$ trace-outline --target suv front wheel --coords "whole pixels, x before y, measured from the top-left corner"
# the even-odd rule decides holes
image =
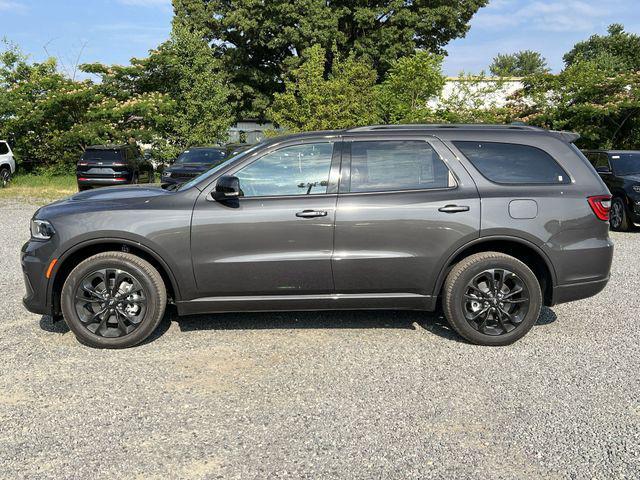
[[[446,318],[459,334],[470,342],[481,345],[494,346],[508,345],[523,337],[535,324],[539,316],[542,304],[541,288],[535,275],[524,263],[511,256],[497,252],[484,252],[469,256],[458,263],[447,276],[443,289],[443,306]]]
[[[156,329],[162,318],[166,307],[167,297],[165,286],[159,272],[148,262],[132,254],[120,252],[105,252],[93,256],[80,263],[69,275],[64,284],[61,299],[62,313],[69,327],[81,343],[96,348],[124,348],[133,346],[143,341]]]
[[[610,213],[610,225],[612,230],[617,231],[629,231],[631,224],[625,203],[622,198],[618,197],[613,197]]]

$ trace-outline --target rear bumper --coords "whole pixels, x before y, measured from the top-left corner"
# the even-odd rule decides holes
[[[110,177],[87,177],[77,178],[77,182],[79,187],[92,186],[104,186],[125,185],[131,183],[131,180],[129,176],[125,177],[120,177],[116,178]]]
[[[580,300],[594,296],[601,292],[606,286],[609,280],[609,277],[597,280],[566,285],[559,285],[553,288],[553,299],[552,306],[555,305]]]

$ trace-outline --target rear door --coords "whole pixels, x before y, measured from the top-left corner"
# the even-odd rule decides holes
[[[444,262],[459,247],[479,236],[480,224],[480,203],[476,187],[471,177],[449,150],[436,137],[414,136],[378,136],[365,138],[348,138],[345,142],[342,176],[336,213],[334,251],[332,263],[336,293],[366,293],[426,296],[427,301],[433,293],[437,277]]]

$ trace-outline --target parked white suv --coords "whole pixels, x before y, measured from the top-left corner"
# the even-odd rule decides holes
[[[8,183],[11,177],[15,172],[16,167],[14,158],[13,153],[11,149],[6,141],[0,140],[0,187],[5,187]]]

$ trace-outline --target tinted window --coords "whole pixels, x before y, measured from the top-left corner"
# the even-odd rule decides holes
[[[195,149],[193,150],[187,150],[180,155],[176,161],[176,163],[191,163],[208,164],[215,165],[227,157],[224,151],[217,149]]]
[[[88,161],[122,161],[124,158],[122,150],[86,150],[82,157],[83,160]]]
[[[608,155],[603,153],[595,153],[594,156],[594,167],[599,168],[609,169],[610,167],[609,162]]]
[[[235,174],[240,180],[240,185],[245,197],[324,194],[327,190],[333,147],[332,143],[314,143],[283,148],[267,154]]]
[[[570,180],[566,173],[549,154],[538,148],[524,145],[503,143],[456,141],[455,145],[476,168],[488,179],[496,183],[513,184],[568,184]]]
[[[640,153],[621,153],[617,154],[611,154],[611,160],[615,173],[619,175],[624,175],[635,174],[640,173]]]
[[[8,145],[4,142],[0,142],[0,155],[4,155],[9,153]]]
[[[420,189],[445,188],[449,186],[449,171],[439,156],[428,142],[421,141],[357,141],[351,144],[351,192],[405,190]]]

